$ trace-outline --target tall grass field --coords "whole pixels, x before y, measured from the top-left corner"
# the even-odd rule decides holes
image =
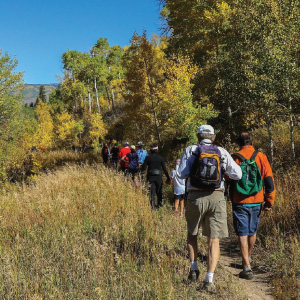
[[[1,260],[0,275],[0,299],[199,299],[208,297],[194,285],[188,284],[186,280],[189,269],[186,247],[186,227],[184,220],[174,216],[170,206],[158,211],[151,211],[147,194],[142,188],[136,189],[131,181],[102,166],[67,166],[55,172],[39,176],[29,185],[12,185],[2,189],[0,225],[1,244],[0,249]],[[216,276],[219,291],[209,299],[243,299],[235,280],[218,268]],[[206,274],[205,265],[200,265],[201,278]],[[204,241],[200,240],[200,248],[204,246]]]

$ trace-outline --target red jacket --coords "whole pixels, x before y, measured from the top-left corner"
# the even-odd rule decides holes
[[[261,203],[265,201],[267,206],[270,207],[272,206],[275,200],[275,189],[274,180],[271,167],[265,154],[259,151],[255,159],[255,160],[260,170],[264,183],[264,187],[261,191],[256,194],[251,196],[247,196],[234,192],[233,197],[233,202],[236,203],[248,204],[257,203]],[[241,149],[237,152],[247,159],[250,159],[255,150],[252,145],[246,145],[241,147]],[[233,157],[237,164],[241,164],[241,160],[234,156]]]
[[[128,147],[124,147],[123,149],[122,147],[119,153],[119,157],[120,159],[129,153],[130,152],[131,152],[130,148]],[[121,167],[125,167],[128,168],[129,166],[129,161],[128,157],[125,157],[125,162],[121,160],[120,161],[120,163]]]

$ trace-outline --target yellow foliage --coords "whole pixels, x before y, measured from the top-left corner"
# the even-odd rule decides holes
[[[127,71],[124,83],[125,88],[123,96],[127,103],[126,110],[126,117],[125,121],[126,125],[125,138],[134,139],[146,139],[150,142],[156,140],[162,143],[175,137],[191,137],[195,135],[195,127],[199,126],[201,122],[212,116],[214,112],[212,107],[202,109],[196,106],[193,101],[192,89],[193,85],[192,81],[198,70],[187,57],[173,57],[169,60],[163,51],[165,44],[157,46],[152,44],[147,41],[145,36],[134,36],[134,42],[125,54],[127,66]]]
[[[51,147],[53,144],[54,130],[53,132],[54,127],[52,118],[50,112],[50,108],[48,104],[43,102],[40,102],[37,106],[35,110],[35,113],[37,117],[38,121],[38,130],[33,140],[35,140],[37,146]]]
[[[97,143],[99,138],[103,140],[106,134],[107,134],[107,130],[102,118],[101,114],[94,113],[96,114],[91,114],[91,124],[90,133],[90,137],[94,144]]]
[[[82,121],[76,122],[72,115],[67,112],[63,112],[57,116],[56,132],[57,136],[57,140],[59,145],[68,144],[66,145],[76,144],[76,143],[78,139],[77,135],[81,132],[83,131],[83,123]]]

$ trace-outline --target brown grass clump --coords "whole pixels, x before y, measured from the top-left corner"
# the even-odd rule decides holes
[[[0,299],[201,299],[202,295],[194,285],[188,285],[185,281],[189,267],[185,246],[186,232],[184,220],[173,217],[170,207],[152,213],[147,196],[141,189],[136,190],[131,181],[127,181],[123,177],[104,167],[91,167],[86,165],[81,167],[77,166],[70,166],[53,173],[45,174],[39,177],[30,185],[18,186],[12,185],[2,191],[0,225],[1,246]],[[220,291],[210,299],[217,299],[226,292],[226,299],[238,299],[237,294],[233,295],[237,289],[232,280],[220,272],[216,279]],[[201,266],[201,279],[205,273],[205,267]]]

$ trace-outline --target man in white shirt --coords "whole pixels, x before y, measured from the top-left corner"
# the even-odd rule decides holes
[[[213,279],[216,266],[220,256],[219,238],[228,237],[226,202],[224,196],[224,182],[223,175],[225,174],[233,180],[239,180],[242,176],[242,172],[240,167],[226,150],[213,144],[215,139],[214,128],[209,125],[201,125],[198,131],[198,138],[199,144],[188,146],[182,155],[181,162],[177,171],[179,178],[183,179],[187,179],[187,190],[188,194],[186,212],[185,214],[188,227],[188,232],[187,243],[191,266],[190,272],[188,278],[192,281],[196,281],[199,276],[199,270],[197,264],[197,256],[198,252],[197,237],[200,226],[202,226],[202,234],[207,237],[208,243],[208,254],[207,273],[204,282],[203,289],[210,291],[214,291]],[[200,177],[204,174],[204,181],[195,186],[195,178]],[[193,174],[194,170],[200,173],[197,175]],[[213,177],[211,182],[209,176]]]

